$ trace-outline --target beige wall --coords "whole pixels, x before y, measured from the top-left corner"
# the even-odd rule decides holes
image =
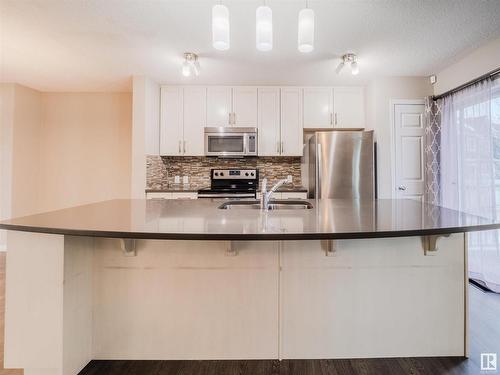
[[[40,93],[27,87],[14,84],[0,84],[1,112],[0,137],[0,219],[16,216],[21,216],[36,213],[38,209],[37,205],[38,193],[38,180],[40,148],[41,120]],[[0,237],[0,248],[5,248],[5,232],[1,232]]]
[[[14,106],[14,85],[2,83],[0,86],[0,220],[10,217],[11,213],[11,191],[12,149]],[[5,249],[6,235],[5,231],[0,230],[0,251]]]
[[[378,156],[377,160],[378,172],[378,194],[379,198],[391,198],[392,192],[392,169],[391,150],[392,146],[391,137],[390,101],[394,99],[422,99],[432,94],[432,88],[426,77],[381,77],[371,81],[367,88],[367,100],[366,104],[367,116],[367,128],[374,129]]]
[[[499,38],[483,46],[464,57],[462,59],[437,73],[437,81],[434,87],[434,94],[440,94],[463,84],[480,76],[500,67],[500,38]]]
[[[15,84],[1,84],[0,169],[0,218],[20,216],[113,198],[128,198],[130,194],[132,99],[131,93],[43,93]],[[0,248],[5,238],[0,233]]]
[[[42,132],[41,127],[41,93],[35,90],[16,84],[14,98],[14,113],[12,167],[12,216],[24,216],[39,212],[38,203],[40,180],[40,164],[42,160],[40,156],[41,136]]]
[[[42,160],[41,170],[39,208],[44,211],[115,198],[126,198],[130,197],[131,121],[131,93],[42,93],[42,126],[43,130],[41,154]]]

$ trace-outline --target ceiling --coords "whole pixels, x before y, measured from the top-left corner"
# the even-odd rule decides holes
[[[62,1],[0,0],[1,34],[1,81],[16,82],[44,91],[115,91],[130,90],[131,75],[147,75],[162,83],[214,84],[319,85],[364,83],[375,76],[427,76],[438,71],[489,40],[500,37],[500,1],[454,0],[395,0],[361,1],[309,0],[309,7],[315,10],[316,19],[315,50],[308,55],[297,52],[297,13],[305,4],[305,0],[266,0],[273,11],[274,33],[274,49],[270,52],[258,52],[255,47],[255,10],[264,0],[223,0],[230,10],[231,36],[231,50],[223,52],[214,50],[211,45],[211,7],[217,0],[154,1],[146,0],[85,0]],[[361,73],[355,77],[346,72],[338,76],[334,72],[337,57],[346,52],[358,53]],[[202,72],[198,78],[185,78],[179,73],[183,54],[186,50],[199,54]]]

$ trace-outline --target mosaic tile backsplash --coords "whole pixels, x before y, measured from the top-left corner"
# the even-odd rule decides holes
[[[189,184],[191,188],[196,189],[210,186],[210,170],[214,168],[226,169],[235,168],[241,168],[258,169],[260,174],[260,179],[266,177],[271,184],[290,175],[293,177],[293,187],[302,187],[301,176],[301,157],[263,157],[243,159],[226,159],[202,157],[181,157],[159,156],[147,156],[147,189],[167,189],[174,185],[174,180],[175,176],[184,176],[189,176]]]

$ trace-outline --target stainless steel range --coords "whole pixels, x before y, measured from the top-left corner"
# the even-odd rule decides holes
[[[211,184],[210,188],[200,189],[198,192],[198,198],[230,198],[234,199],[243,198],[253,198],[255,200],[259,182],[259,175],[257,169],[211,169]]]

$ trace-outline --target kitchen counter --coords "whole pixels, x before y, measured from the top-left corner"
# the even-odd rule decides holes
[[[467,356],[467,231],[500,228],[500,223],[412,200],[309,200],[313,209],[279,209],[266,212],[249,208],[217,209],[225,200],[166,200],[113,200],[3,221],[0,228],[8,230],[5,332],[5,368],[24,368],[28,374],[77,374],[91,359],[149,360],[343,358]]]
[[[180,186],[170,186],[166,188],[156,188],[146,189],[145,192],[148,193],[167,193],[188,192],[194,192],[194,193],[203,188],[200,188],[188,186],[178,185]]]
[[[146,189],[145,192],[148,193],[167,193],[172,192],[170,193],[183,192],[198,192],[198,190],[205,188],[203,187],[198,188],[194,187],[186,186],[178,185],[180,186],[170,186],[166,188],[159,188],[161,189],[156,188]],[[276,190],[279,192],[307,192],[307,188],[300,186],[283,186]],[[262,190],[258,189],[259,193]],[[204,187],[207,188],[209,187]]]
[[[282,209],[266,212],[256,209],[235,208],[227,210],[217,209],[222,200],[113,200],[8,220],[0,222],[0,228],[10,230],[81,236],[120,238],[195,240],[303,240],[326,239],[350,239],[419,236],[494,229],[500,228],[499,222],[411,200],[379,200],[373,201],[339,200],[310,200],[314,209]]]

